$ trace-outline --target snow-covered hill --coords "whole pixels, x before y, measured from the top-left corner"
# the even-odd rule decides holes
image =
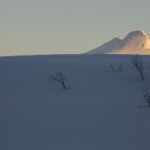
[[[99,47],[94,49],[87,52],[87,54],[134,54],[149,55],[150,53],[150,39],[148,35],[143,31],[132,31],[134,32],[130,32],[124,39],[116,38],[106,43]]]
[[[132,56],[122,55],[59,55],[57,56],[39,56],[5,57],[0,57],[0,142],[0,150],[149,150],[150,128],[150,109],[142,106],[148,105],[143,98],[142,89],[146,87],[150,87],[150,72],[149,68],[150,60],[150,56],[142,56],[145,72],[145,81],[138,80],[136,71],[130,62]],[[48,76],[60,71],[64,73],[66,77],[66,83],[69,89],[65,90],[58,85],[48,79]],[[123,63],[123,68],[122,72],[113,72],[109,69],[111,63],[116,69],[120,63]]]

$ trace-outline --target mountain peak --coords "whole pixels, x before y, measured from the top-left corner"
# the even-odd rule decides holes
[[[135,30],[137,31],[133,31],[127,34],[127,36],[123,39],[118,38],[114,38],[114,39],[104,44],[99,47],[89,51],[87,54],[150,54],[150,39],[149,37],[144,31],[140,30]]]
[[[137,31],[133,31],[129,33],[128,34],[125,38],[125,39],[128,38],[136,37],[140,36],[142,39],[144,36],[145,39],[149,39],[149,36],[142,30],[135,30]]]

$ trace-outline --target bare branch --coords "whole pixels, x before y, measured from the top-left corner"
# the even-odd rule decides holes
[[[133,64],[140,76],[141,80],[144,80],[144,69],[142,61],[141,62],[140,57],[136,56],[132,56],[131,64],[132,63]]]
[[[120,63],[118,66],[118,72],[122,72],[123,68],[123,63]]]
[[[111,63],[109,61],[109,65],[112,72],[122,72],[123,68],[123,63],[116,64],[116,66],[115,66]]]
[[[115,68],[111,63],[110,66],[112,72],[116,72]]]
[[[143,94],[144,98],[146,101],[148,105],[149,108],[150,106],[150,89],[146,88],[145,87]]]
[[[58,72],[56,73],[54,74],[56,75],[50,76],[51,81],[52,80],[53,80],[58,83],[65,89],[67,89],[65,82],[65,77],[62,72]]]

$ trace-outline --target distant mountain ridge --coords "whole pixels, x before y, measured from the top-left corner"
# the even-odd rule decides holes
[[[98,47],[87,52],[85,53],[88,54],[137,54],[146,55],[150,55],[150,37],[143,31],[138,30],[136,31],[130,32],[124,39],[116,38],[115,38],[108,42]]]

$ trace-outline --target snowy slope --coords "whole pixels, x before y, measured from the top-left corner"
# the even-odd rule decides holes
[[[150,129],[150,109],[142,106],[146,105],[141,92],[142,88],[149,87],[150,77],[150,71],[148,67],[150,63],[150,56],[143,56],[142,58],[145,67],[146,81],[138,81],[136,72],[130,62],[132,56],[118,55],[59,55],[57,56],[46,56],[6,57],[0,58],[0,92],[0,149],[3,150],[149,150]],[[48,80],[47,79],[49,75],[58,71],[63,71],[66,77],[66,82],[69,89],[64,90],[56,84]],[[110,71],[110,63],[116,67],[121,61],[124,65],[123,72],[114,72]]]
[[[137,31],[139,30],[131,32],[123,39],[116,38],[106,43],[99,47],[94,49],[87,52],[87,54],[143,54],[145,55],[150,54],[150,39],[148,35],[143,31]]]

